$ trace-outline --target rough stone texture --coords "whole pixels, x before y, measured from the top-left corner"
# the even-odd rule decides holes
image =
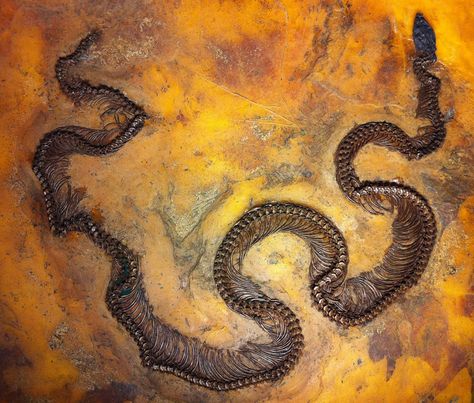
[[[233,2],[76,0],[2,0],[0,10],[0,175],[1,179],[0,332],[0,401],[168,402],[341,401],[470,402],[472,385],[474,208],[473,143],[474,30],[469,13],[471,2],[394,1],[237,1]],[[439,238],[429,266],[420,283],[373,322],[363,327],[343,331],[312,308],[307,285],[308,251],[302,241],[286,234],[273,235],[254,248],[247,257],[245,270],[271,294],[285,300],[301,319],[306,343],[303,357],[293,372],[276,385],[266,384],[225,394],[198,388],[174,377],[142,369],[134,343],[106,310],[104,295],[110,268],[108,261],[85,237],[72,234],[63,240],[54,238],[49,231],[39,188],[30,167],[36,144],[44,133],[62,124],[99,125],[95,109],[74,107],[59,91],[53,68],[57,57],[73,49],[78,40],[94,26],[102,29],[105,35],[81,71],[93,81],[115,86],[144,106],[152,118],[140,135],[117,154],[102,159],[73,157],[71,171],[74,184],[87,188],[87,203],[110,230],[141,254],[148,292],[156,312],[179,330],[214,345],[231,347],[263,335],[254,324],[231,312],[216,293],[211,273],[214,253],[230,225],[252,205],[270,200],[284,200],[309,205],[329,216],[348,238],[352,273],[369,269],[379,261],[389,243],[391,217],[371,216],[344,199],[336,184],[332,157],[339,141],[353,125],[372,120],[390,120],[413,134],[421,123],[415,119],[416,85],[411,69],[413,17],[420,10],[435,28],[438,41],[438,75],[443,79],[442,110],[454,117],[448,126],[448,138],[441,150],[420,162],[408,162],[399,156],[376,147],[367,147],[357,160],[359,172],[365,178],[398,179],[414,186],[430,200],[438,220]]]

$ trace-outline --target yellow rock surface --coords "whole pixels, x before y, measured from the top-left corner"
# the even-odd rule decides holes
[[[1,180],[0,313],[0,401],[163,401],[428,402],[470,402],[472,389],[474,208],[473,141],[474,28],[469,0],[443,2],[398,0],[390,3],[373,0],[335,1],[210,1],[2,0],[0,10],[0,176]],[[56,58],[72,50],[81,37],[96,26],[105,33],[81,71],[91,81],[117,87],[143,106],[152,117],[142,132],[117,154],[102,158],[73,157],[71,167],[72,182],[87,189],[86,204],[99,216],[109,230],[141,254],[146,287],[157,314],[186,335],[195,336],[215,346],[235,347],[244,341],[263,337],[257,326],[229,310],[217,294],[212,277],[212,261],[218,245],[232,224],[251,206],[268,200],[284,200],[311,206],[333,220],[347,238],[350,255],[350,275],[372,268],[381,258],[390,241],[391,216],[371,216],[344,198],[335,181],[333,156],[338,143],[353,125],[375,120],[389,120],[413,134],[422,123],[414,118],[417,85],[411,70],[413,51],[411,28],[415,12],[422,11],[437,33],[439,62],[435,70],[442,80],[441,110],[454,112],[444,147],[426,159],[410,163],[398,155],[376,147],[367,147],[357,159],[358,171],[363,178],[398,179],[415,187],[430,201],[438,221],[439,236],[431,261],[419,284],[367,326],[343,330],[327,320],[310,304],[307,269],[310,255],[302,240],[282,233],[268,238],[249,251],[244,270],[270,294],[285,301],[301,319],[305,340],[304,354],[295,369],[281,381],[223,394],[194,386],[170,375],[150,372],[141,366],[135,344],[107,311],[104,298],[110,267],[106,257],[80,234],[55,239],[49,231],[39,185],[30,168],[35,148],[44,133],[62,125],[99,126],[98,110],[76,107],[61,93],[53,75]]]

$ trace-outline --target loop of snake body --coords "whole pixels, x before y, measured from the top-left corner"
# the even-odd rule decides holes
[[[139,133],[147,117],[145,111],[116,89],[102,85],[94,86],[76,75],[72,70],[86,55],[91,45],[99,39],[99,32],[93,32],[84,38],[73,53],[59,59],[56,65],[56,76],[64,93],[77,104],[84,103],[106,105],[106,113],[116,116],[116,124],[98,130],[73,126],[60,127],[46,134],[39,144],[34,158],[33,169],[41,184],[50,225],[54,234],[62,236],[71,231],[83,232],[112,259],[111,277],[106,294],[106,303],[111,313],[126,329],[138,345],[143,365],[152,369],[172,373],[193,383],[216,390],[230,390],[265,381],[279,380],[294,367],[303,350],[303,336],[299,321],[293,311],[282,302],[263,293],[259,286],[241,272],[244,257],[252,246],[269,235],[281,231],[293,233],[304,239],[310,248],[311,260],[309,271],[311,293],[316,307],[327,317],[343,326],[359,325],[369,321],[400,294],[415,283],[427,265],[436,237],[436,223],[428,202],[415,189],[393,182],[364,182],[357,177],[353,165],[354,158],[364,145],[371,143],[399,152],[408,159],[418,159],[436,150],[443,142],[445,135],[444,119],[437,104],[441,81],[427,70],[436,61],[434,32],[421,14],[416,14],[413,33],[416,51],[413,66],[419,84],[417,117],[430,119],[431,125],[423,128],[418,136],[411,137],[398,127],[388,122],[371,122],[355,127],[342,140],[335,154],[336,175],[338,184],[347,198],[374,214],[397,210],[392,227],[392,242],[380,264],[370,271],[346,279],[349,257],[344,237],[329,219],[311,208],[283,202],[270,203],[253,208],[240,218],[224,238],[216,254],[214,265],[214,277],[219,294],[231,309],[255,321],[269,336],[269,342],[260,344],[249,342],[236,349],[219,349],[180,333],[154,314],[146,294],[138,255],[106,231],[80,203],[83,193],[71,186],[67,170],[70,156],[74,154],[101,156],[116,152]]]

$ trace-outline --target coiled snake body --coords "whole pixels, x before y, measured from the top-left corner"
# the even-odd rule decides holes
[[[309,273],[312,296],[316,306],[325,316],[344,326],[360,325],[372,319],[399,294],[414,284],[426,267],[436,238],[436,223],[428,202],[415,189],[393,182],[366,182],[358,179],[353,166],[354,157],[365,144],[372,143],[397,151],[409,159],[421,158],[437,149],[445,138],[444,121],[437,102],[441,81],[427,70],[436,61],[434,32],[420,13],[416,15],[414,26],[415,55],[414,72],[420,84],[417,115],[430,120],[431,125],[423,128],[418,136],[411,137],[398,127],[388,122],[371,122],[355,127],[342,140],[335,154],[337,182],[347,198],[374,214],[397,211],[392,227],[392,242],[381,263],[372,270],[347,279],[348,253],[344,237],[330,220],[313,209],[289,203],[270,203],[254,208],[241,217],[224,238],[215,256],[214,277],[218,292],[231,309],[255,321],[268,334],[270,341],[262,344],[248,343],[238,349],[220,349],[183,335],[155,315],[147,298],[140,269],[139,257],[123,243],[104,230],[80,204],[83,193],[71,187],[68,173],[69,157],[73,154],[100,156],[116,152],[140,131],[148,117],[143,110],[119,91],[103,85],[94,86],[72,73],[71,68],[77,65],[100,35],[95,31],[83,39],[73,53],[59,59],[56,65],[56,75],[63,92],[75,102],[106,105],[106,112],[117,117],[115,126],[97,130],[73,126],[60,127],[45,135],[38,146],[33,163],[33,169],[42,186],[49,221],[53,233],[61,236],[71,231],[83,232],[112,259],[112,272],[106,295],[106,302],[111,313],[127,330],[138,345],[143,364],[153,369],[172,373],[193,383],[217,390],[229,390],[261,382],[280,379],[295,365],[303,349],[303,334],[296,315],[282,302],[263,293],[259,286],[241,272],[242,262],[247,252],[253,245],[272,233],[283,231],[294,233],[305,240],[312,252]]]

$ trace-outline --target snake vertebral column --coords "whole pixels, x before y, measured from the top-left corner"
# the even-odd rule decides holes
[[[105,105],[105,113],[115,116],[115,123],[98,130],[74,126],[60,127],[46,134],[39,144],[34,158],[33,169],[41,184],[50,226],[54,234],[62,236],[71,231],[82,232],[109,256],[112,262],[111,276],[106,295],[107,306],[112,314],[126,329],[138,345],[143,364],[155,370],[172,373],[195,384],[218,390],[236,389],[260,382],[279,380],[294,367],[303,349],[303,334],[297,317],[284,303],[263,293],[259,286],[240,272],[244,258],[251,246],[271,234],[282,231],[294,233],[305,240],[312,252],[309,271],[311,292],[316,306],[322,313],[343,326],[360,325],[372,319],[397,296],[415,283],[427,265],[436,237],[436,223],[428,202],[413,188],[393,182],[362,182],[356,174],[353,165],[354,158],[364,145],[372,143],[397,151],[409,159],[419,159],[436,150],[445,138],[444,120],[437,103],[441,81],[427,70],[436,61],[434,32],[421,14],[416,14],[413,33],[416,50],[413,67],[419,83],[417,116],[430,120],[431,125],[421,128],[419,136],[411,137],[398,127],[388,122],[371,122],[355,127],[342,140],[335,154],[337,182],[347,198],[373,214],[397,212],[392,227],[393,241],[382,260],[374,269],[346,280],[349,257],[344,237],[329,219],[310,208],[288,203],[270,203],[252,209],[239,219],[225,237],[217,252],[214,264],[214,278],[220,295],[231,309],[255,321],[269,335],[269,342],[259,344],[249,342],[237,349],[220,349],[179,333],[154,314],[146,295],[138,256],[123,243],[104,230],[81,204],[83,193],[72,187],[68,174],[69,158],[74,154],[101,156],[116,152],[139,133],[147,118],[145,111],[116,89],[104,85],[94,86],[74,74],[73,70],[101,35],[94,31],[83,39],[73,53],[59,59],[56,65],[56,76],[64,93],[77,104],[83,103]]]

